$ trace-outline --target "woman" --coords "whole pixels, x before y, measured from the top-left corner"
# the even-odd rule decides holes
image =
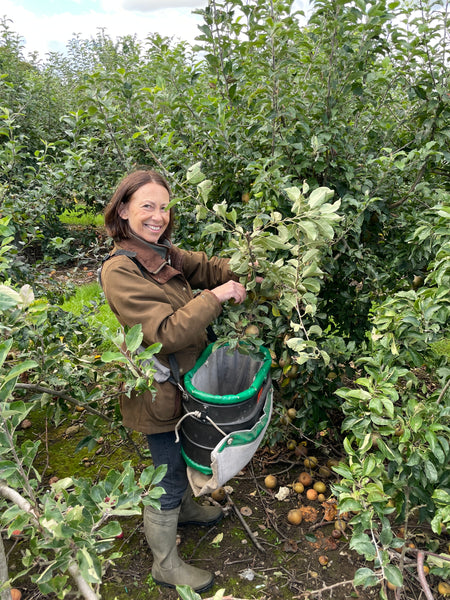
[[[205,253],[184,251],[173,245],[170,240],[174,217],[174,208],[169,209],[170,191],[167,181],[159,173],[149,170],[139,170],[126,176],[119,185],[105,211],[105,226],[115,245],[110,257],[103,265],[101,279],[106,299],[121,324],[130,327],[141,322],[145,346],[161,342],[162,348],[156,359],[169,368],[169,355],[175,355],[181,376],[193,367],[198,357],[207,344],[206,328],[221,312],[223,303],[231,299],[240,304],[245,299],[246,291],[229,270],[228,260],[215,257],[208,259]],[[160,511],[147,506],[144,510],[144,531],[154,557],[152,575],[156,583],[167,586],[188,585],[198,592],[206,591],[213,585],[213,574],[183,562],[177,553],[176,544],[177,525],[192,523],[212,526],[222,517],[221,508],[201,506],[193,500],[188,483],[185,464],[180,451],[180,445],[175,442],[175,426],[182,413],[180,390],[168,381],[161,383],[154,381],[155,394],[146,393],[122,399],[121,408],[124,425],[146,434],[154,465],[167,464],[168,470],[161,484],[165,491],[161,498]],[[193,289],[203,290],[194,296]]]

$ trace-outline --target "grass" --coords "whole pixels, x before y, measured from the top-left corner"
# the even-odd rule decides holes
[[[67,225],[82,225],[87,226],[100,227],[104,225],[104,218],[102,214],[96,214],[81,212],[82,208],[80,205],[80,211],[72,211],[66,210],[61,214],[59,218],[61,222]]]
[[[78,316],[82,314],[84,308],[88,307],[92,308],[94,302],[97,306],[87,318],[88,322],[97,327],[106,326],[111,332],[115,333],[120,326],[119,322],[109,307],[104,298],[100,285],[96,282],[92,282],[78,287],[74,295],[62,305],[62,309]]]
[[[443,356],[445,355],[449,360],[450,358],[450,338],[446,337],[448,338],[443,338],[440,340],[432,343],[431,346],[434,352],[439,356]]]

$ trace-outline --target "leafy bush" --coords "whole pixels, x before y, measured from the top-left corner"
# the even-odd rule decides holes
[[[3,306],[8,313],[0,327],[4,339],[13,339],[18,358],[37,362],[45,384],[98,409],[93,370],[102,335],[48,302],[61,303],[66,290],[51,288],[47,275],[55,266],[86,261],[86,251],[98,262],[103,252],[93,230],[68,228],[59,217],[78,206],[90,214],[100,214],[122,174],[142,164],[163,171],[172,185],[177,214],[176,241],[186,248],[229,257],[250,292],[244,306],[230,307],[216,325],[217,333],[235,344],[264,342],[272,351],[278,415],[289,405],[297,409],[296,432],[314,433],[342,424],[347,458],[339,468],[342,480],[336,491],[342,506],[355,506],[353,548],[377,560],[377,571],[358,573],[358,585],[374,584],[384,577],[398,584],[402,576],[388,561],[388,550],[399,543],[390,533],[394,517],[427,519],[436,532],[448,518],[445,508],[448,491],[448,354],[434,351],[448,336],[449,245],[448,54],[445,46],[449,7],[441,1],[385,4],[384,0],[362,3],[315,0],[307,23],[300,27],[291,0],[265,1],[216,0],[197,12],[204,19],[194,48],[154,35],[143,42],[127,37],[112,41],[104,32],[92,41],[72,39],[67,56],[52,54],[44,65],[23,61],[20,39],[2,20],[0,50],[0,273],[9,289],[32,284],[39,299],[23,313],[18,304]],[[273,443],[291,435],[288,425],[274,424],[271,435]],[[258,333],[246,334],[248,324],[256,324]],[[264,274],[264,284],[256,284],[256,274]],[[104,364],[106,380],[116,381]]]

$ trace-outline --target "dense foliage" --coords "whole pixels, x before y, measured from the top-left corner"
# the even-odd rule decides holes
[[[450,277],[450,112],[447,4],[441,0],[408,2],[316,0],[307,23],[301,25],[290,0],[209,0],[195,47],[155,35],[142,41],[129,37],[113,40],[103,31],[95,40],[72,39],[65,55],[49,54],[45,61],[23,59],[21,40],[5,17],[0,24],[0,270],[5,298],[25,284],[32,284],[37,301],[20,309],[31,314],[32,328],[16,321],[19,302],[0,302],[2,342],[8,350],[0,375],[5,378],[20,360],[29,359],[28,381],[66,391],[71,398],[79,392],[80,361],[101,339],[80,332],[56,307],[70,291],[53,287],[47,277],[57,264],[82,265],[103,253],[95,231],[68,230],[58,218],[65,210],[101,212],[122,174],[142,164],[164,172],[171,184],[178,215],[177,243],[232,258],[232,265],[246,283],[250,294],[244,307],[230,307],[215,327],[220,339],[266,344],[272,351],[279,420],[273,422],[269,443],[292,437],[292,428],[309,435],[342,427],[345,458],[338,470],[342,478],[336,490],[342,509],[355,511],[352,546],[376,564],[356,578],[359,585],[372,585],[386,578],[398,586],[402,573],[389,563],[389,548],[399,544],[390,530],[392,517],[428,520],[437,534],[450,522],[448,317]],[[10,403],[24,392],[9,383],[3,390],[2,403]],[[55,360],[61,335],[70,349],[65,362]],[[293,425],[286,416],[288,406],[298,410]],[[264,275],[264,284],[256,284],[255,273]],[[92,375],[82,369],[89,390]],[[248,324],[258,326],[249,336]]]

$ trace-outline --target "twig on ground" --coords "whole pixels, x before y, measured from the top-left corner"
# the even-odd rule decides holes
[[[255,483],[256,488],[258,492],[259,498],[266,514],[267,520],[271,523],[272,527],[277,533],[281,537],[279,538],[285,540],[289,539],[278,529],[276,522],[271,517],[268,512],[264,501],[261,495],[260,490],[261,486],[258,484],[257,479],[254,472],[253,465],[252,461],[249,466]]]
[[[190,560],[192,560],[197,550],[202,544],[204,539],[209,536],[216,530],[216,526],[209,527],[205,534],[201,537],[195,546],[190,555]]]
[[[428,600],[434,600],[433,595],[427,583],[424,571],[424,552],[419,550],[417,557],[417,571],[419,580],[423,590],[427,599]]]
[[[333,523],[329,521],[323,519],[318,523],[316,523],[312,525],[309,527],[309,531],[313,531],[324,526],[328,525],[332,525]]]
[[[252,532],[241,514],[228,493],[226,492],[227,501],[232,507],[235,513],[238,517],[242,524],[246,532],[257,549],[265,553],[265,551]]]
[[[310,590],[303,592],[298,596],[292,596],[293,600],[297,599],[298,600],[312,596],[316,595],[320,595],[324,592],[335,588],[340,586],[349,585],[353,585],[353,578],[352,580],[348,580],[341,582],[336,583],[331,585],[322,587],[320,590]]]

